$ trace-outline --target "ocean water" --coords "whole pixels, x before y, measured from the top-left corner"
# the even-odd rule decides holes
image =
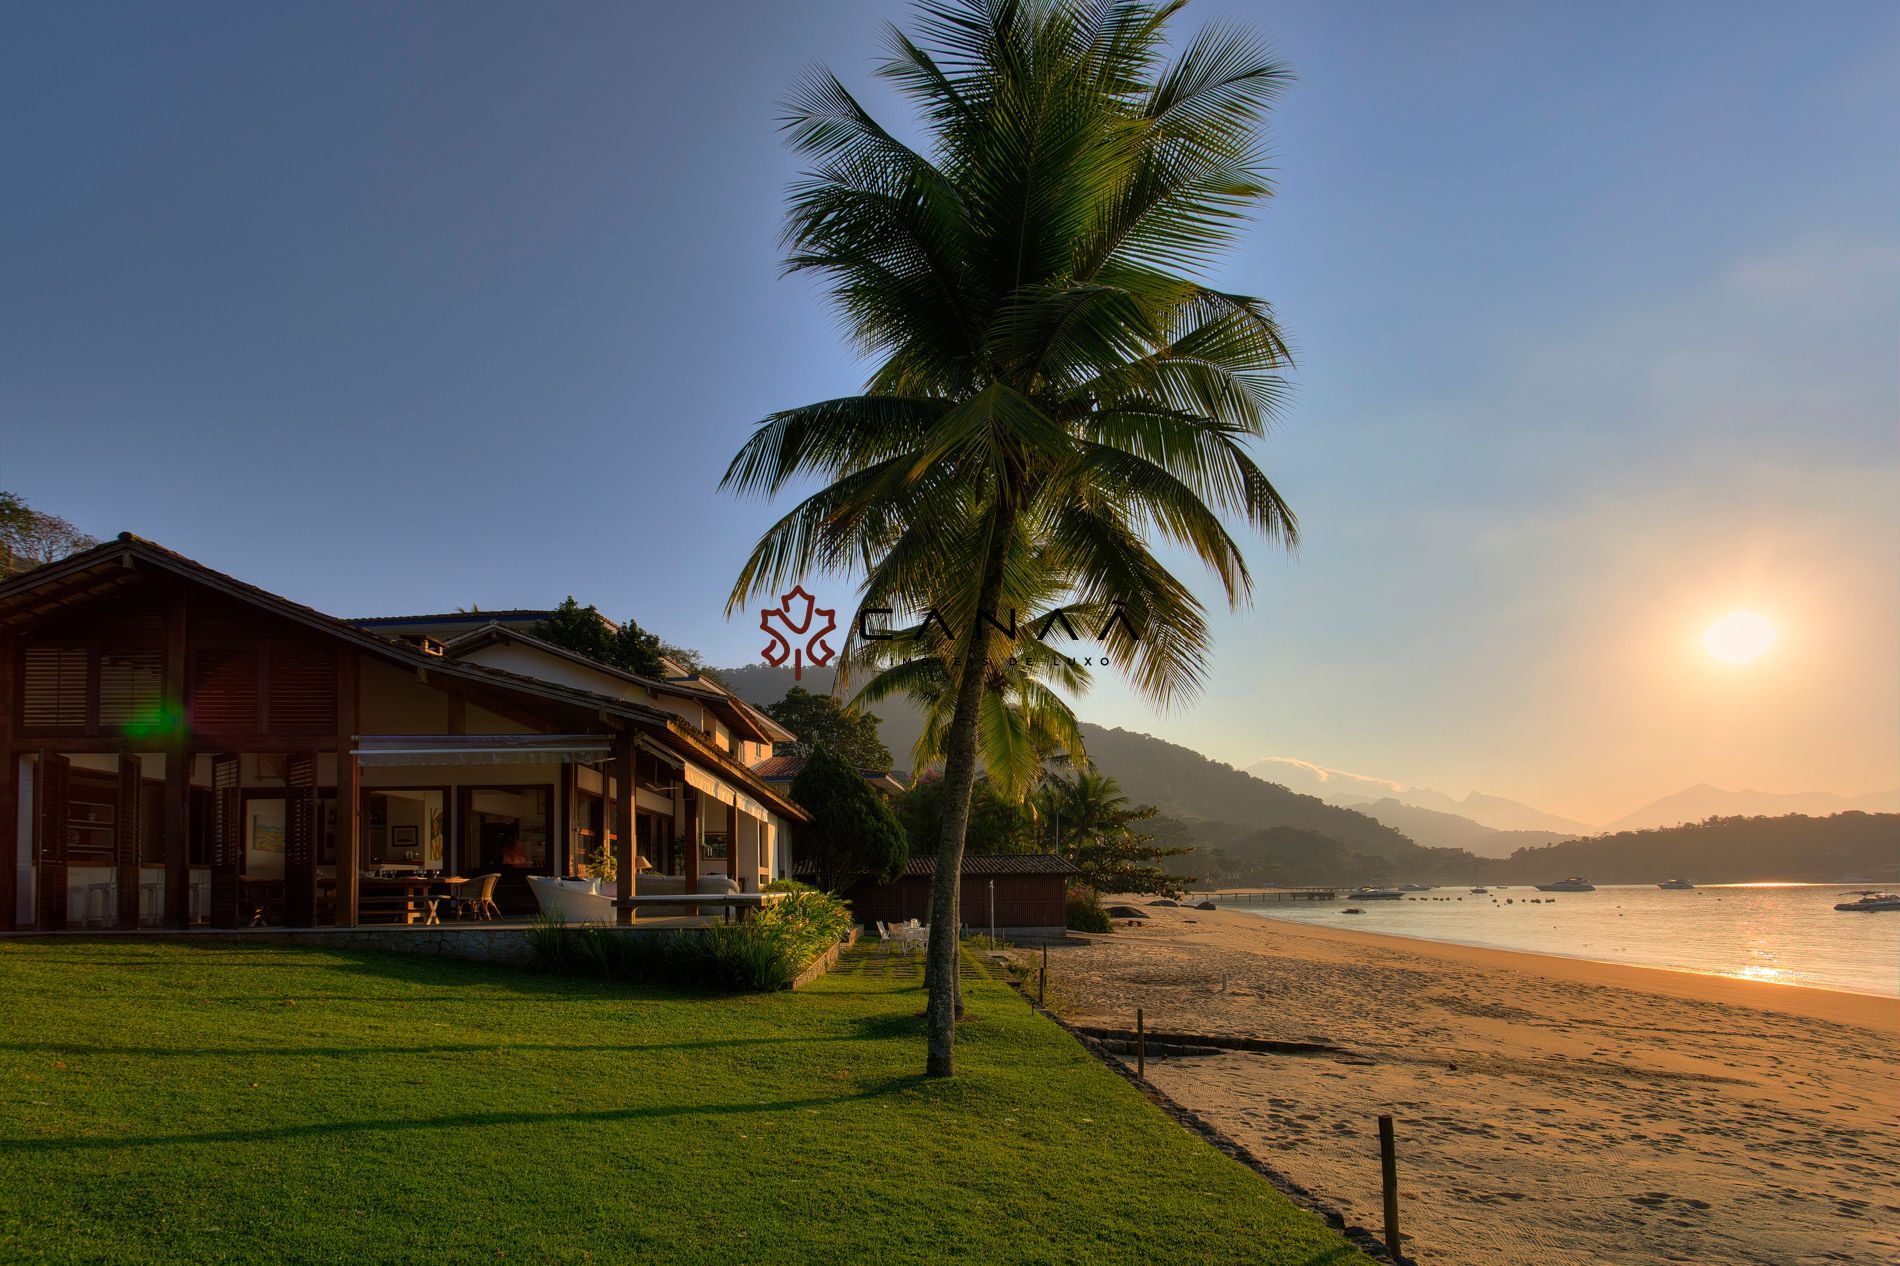
[[[1900,998],[1900,912],[1852,913],[1834,911],[1834,903],[1852,899],[1840,885],[1726,885],[1667,892],[1651,886],[1602,887],[1591,893],[1541,893],[1529,886],[1513,885],[1480,897],[1457,886],[1408,895],[1404,901],[1299,902],[1240,908],[1275,919],[1494,948],[1539,952],[1600,961],[1671,969]],[[1354,903],[1365,913],[1346,917],[1340,911]]]

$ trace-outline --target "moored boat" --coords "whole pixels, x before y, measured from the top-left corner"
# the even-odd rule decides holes
[[[1838,903],[1833,907],[1837,911],[1860,912],[1900,911],[1900,894],[1889,892],[1870,890],[1859,890],[1855,901]]]
[[[1661,890],[1692,890],[1696,887],[1691,882],[1678,878],[1673,878],[1656,885]]]
[[[1355,901],[1368,900],[1401,900],[1405,894],[1403,890],[1394,888],[1361,887],[1349,893],[1347,899]]]
[[[1538,891],[1547,892],[1591,892],[1596,890],[1594,885],[1585,879],[1577,876],[1573,876],[1554,883],[1534,885]]]

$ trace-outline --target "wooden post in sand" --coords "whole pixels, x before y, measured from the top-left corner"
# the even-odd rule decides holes
[[[1143,1010],[1138,1007],[1137,1014],[1137,1024],[1136,1028],[1137,1044],[1138,1076],[1145,1079],[1145,1053],[1146,1049],[1145,1032],[1145,1020]]]
[[[1045,1001],[1048,953],[1048,946],[1046,940],[1042,947],[1042,962],[1039,976],[1038,999],[1038,1005],[1043,1006]]]
[[[1398,1193],[1396,1173],[1396,1159],[1393,1120],[1392,1115],[1379,1115],[1378,1120],[1383,1190],[1384,1236],[1387,1251],[1395,1261],[1403,1261],[1398,1220]]]

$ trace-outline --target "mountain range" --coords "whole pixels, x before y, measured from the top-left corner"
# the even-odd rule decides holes
[[[1453,814],[1495,831],[1531,831],[1570,836],[1594,833],[1598,829],[1586,823],[1552,814],[1514,800],[1473,791],[1460,800],[1430,788],[1408,786],[1396,781],[1334,769],[1295,758],[1270,756],[1244,767],[1246,773],[1345,806],[1359,806],[1386,801],[1443,814]]]
[[[1851,811],[1880,813],[1900,811],[1900,789],[1852,797],[1817,792],[1801,793],[1771,793],[1747,789],[1732,791],[1703,783],[1664,797],[1604,826],[1606,833],[1698,822],[1713,817],[1808,815],[1819,816]]]
[[[1419,869],[1455,863],[1447,854],[1427,859],[1419,850],[1462,850],[1478,858],[1503,859],[1578,838],[1672,826],[1717,818],[1900,811],[1900,790],[1851,798],[1823,793],[1786,794],[1726,790],[1705,784],[1659,799],[1601,828],[1506,798],[1474,791],[1459,799],[1436,790],[1330,768],[1292,757],[1269,757],[1238,770],[1186,747],[1143,733],[1082,723],[1090,760],[1117,779],[1133,801],[1152,804],[1181,823],[1201,848],[1230,848],[1258,831],[1283,829],[1311,840],[1329,839],[1352,854]],[[832,691],[835,679],[832,669],[807,667],[796,682],[792,670],[751,665],[718,671],[721,680],[742,697],[759,706],[777,701],[795,683],[818,694]],[[892,699],[873,707],[896,769],[904,770],[922,726],[921,712],[906,702]]]

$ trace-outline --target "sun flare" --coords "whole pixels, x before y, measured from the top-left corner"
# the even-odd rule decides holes
[[[1712,624],[1703,635],[1702,644],[1712,657],[1729,664],[1741,664],[1754,660],[1769,649],[1777,637],[1773,625],[1761,615],[1748,611],[1737,611],[1723,617]]]

